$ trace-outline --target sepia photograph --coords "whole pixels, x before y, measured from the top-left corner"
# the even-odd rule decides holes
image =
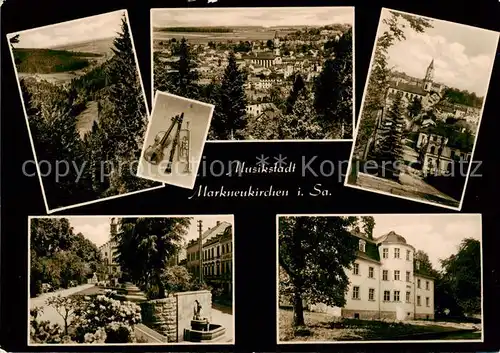
[[[122,10],[23,31],[7,35],[35,160],[23,164],[23,173],[28,176],[38,175],[46,209],[49,213],[165,186],[139,178],[136,173],[149,114],[136,57],[133,40],[126,10]]]
[[[30,217],[29,221],[29,340],[28,345],[141,344],[155,345],[174,344],[234,344],[234,215],[207,215],[177,216],[56,216]]]
[[[382,10],[368,77],[365,88],[345,185],[351,187],[456,210],[461,209],[468,178],[479,176],[472,160],[491,75],[499,38],[498,32],[387,9]]]
[[[205,143],[214,109],[213,105],[181,97],[167,93],[156,91],[153,108],[144,140],[142,156],[139,162],[137,175],[143,178],[190,189],[194,188],[197,173],[201,160]]]
[[[482,315],[483,311],[482,254],[482,227],[480,214],[376,214],[372,215],[277,215],[277,263],[278,303],[278,343],[356,343],[379,342],[395,343],[422,342],[483,342]]]
[[[354,65],[353,58],[354,32],[354,7],[265,7],[261,8],[155,8],[151,12],[152,92],[161,91],[213,104],[215,108],[208,136],[208,141],[281,141],[286,140],[303,141],[307,140],[352,141],[354,121]]]

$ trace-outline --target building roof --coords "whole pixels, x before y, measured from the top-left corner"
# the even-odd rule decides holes
[[[202,240],[212,237],[212,238],[207,240],[203,246],[204,246],[216,236],[221,234],[230,226],[232,226],[232,224],[224,221],[225,222],[221,222],[217,225],[215,227],[209,228],[202,234]],[[189,248],[197,245],[199,241],[199,238],[197,238],[189,241],[186,248]]]
[[[393,231],[390,231],[390,232],[375,239],[375,242],[378,244],[397,243],[405,244],[408,245],[405,238],[402,236],[398,234]]]
[[[402,82],[390,82],[389,86],[392,88],[406,92],[407,92],[423,96],[427,95],[427,92],[421,86],[414,84],[410,84]]]

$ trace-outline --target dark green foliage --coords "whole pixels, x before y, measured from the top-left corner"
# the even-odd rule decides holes
[[[461,90],[452,88],[448,88],[445,92],[444,97],[447,101],[451,103],[460,104],[468,106],[477,108],[481,108],[483,104],[484,97],[479,97],[473,92],[469,92],[465,90]]]
[[[448,138],[447,146],[450,147],[459,149],[463,152],[471,152],[474,144],[474,135],[467,128],[463,132],[461,127],[458,123],[452,124],[440,121],[436,121],[436,125],[428,129],[431,133]]]
[[[61,72],[74,71],[82,69],[88,66],[90,62],[85,58],[96,57],[100,57],[100,54],[68,51],[64,50],[21,48],[15,48],[13,51],[15,60],[17,64],[17,68],[19,72],[28,73],[35,73],[44,74]]]
[[[196,70],[197,66],[196,57],[192,52],[185,38],[182,38],[180,44],[174,48],[175,55],[179,57],[177,61],[167,63],[163,62],[158,54],[154,54],[154,91],[158,90],[189,98],[198,98],[198,94],[199,88],[197,82],[199,78],[199,74]]]
[[[294,107],[294,105],[298,97],[301,92],[305,87],[305,83],[303,78],[300,74],[296,74],[298,75],[295,75],[294,82],[292,88],[286,101],[286,113],[289,114],[291,113]]]
[[[312,100],[309,94],[304,90],[297,98],[292,110],[291,113],[284,115],[276,126],[279,139],[296,139],[300,140],[305,139],[320,139],[325,137],[325,132],[317,121],[317,114],[314,108]]]
[[[421,100],[417,97],[415,96],[411,103],[408,106],[408,115],[411,117],[415,117],[419,115],[422,109],[422,105]]]
[[[282,276],[283,288],[280,284],[280,294],[292,296],[294,308],[294,326],[304,325],[302,300],[305,299],[312,304],[320,302],[332,306],[345,306],[345,295],[348,289],[349,280],[344,268],[349,268],[356,258],[357,248],[357,242],[351,235],[349,228],[356,221],[355,217],[279,217],[279,264],[287,276]],[[282,288],[289,289],[283,293]]]
[[[327,131],[331,131],[334,138],[344,138],[352,135],[353,105],[353,86],[352,45],[352,29],[349,29],[332,48],[334,53],[334,59],[328,59],[325,63],[321,72],[315,83],[315,106],[320,124]]]
[[[42,282],[51,285],[52,290],[69,287],[71,283],[82,284],[95,272],[102,273],[103,269],[99,252],[96,246],[81,234],[75,234],[67,218],[36,218],[31,220],[30,229],[30,295],[34,297],[41,293]]]
[[[382,122],[383,126],[380,129],[380,140],[376,150],[376,159],[380,162],[387,162],[394,163],[400,160],[403,149],[403,138],[404,118],[401,94],[397,93],[394,98],[390,108],[386,112]]]
[[[363,216],[362,215],[361,220],[363,224],[363,230],[369,239],[373,239],[373,230],[375,226],[375,220],[373,216]]]
[[[438,278],[439,274],[433,267],[431,262],[430,261],[428,254],[421,250],[418,250],[414,255],[414,270],[415,274],[420,274],[425,276],[429,276],[434,278]],[[419,263],[419,267],[417,270],[417,261]]]
[[[119,221],[119,226],[120,232],[116,235],[117,251],[118,255],[117,260],[123,271],[127,273],[131,280],[144,288],[152,298],[164,298],[166,294],[166,289],[163,276],[169,258],[175,255],[179,247],[179,243],[187,233],[191,220],[190,218],[124,218]]]
[[[212,120],[210,130],[211,130],[210,137],[217,140],[240,139],[244,138],[243,132],[247,125],[246,110],[246,98],[244,88],[244,84],[246,79],[244,74],[238,69],[234,53],[230,53],[228,64],[225,70],[224,75],[221,81],[221,85],[216,97],[216,106]]]

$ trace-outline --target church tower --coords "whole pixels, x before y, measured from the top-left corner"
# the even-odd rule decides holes
[[[115,218],[111,218],[110,227],[110,232],[111,240],[112,238],[113,240],[117,233],[117,224]]]
[[[434,76],[434,59],[432,59],[432,60],[428,67],[426,71],[425,77],[423,82],[424,84],[424,90],[429,91],[431,90],[433,82]]]

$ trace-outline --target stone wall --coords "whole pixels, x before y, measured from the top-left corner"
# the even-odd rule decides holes
[[[359,319],[366,320],[371,320],[380,319],[380,312],[377,310],[356,310],[342,309],[342,317],[347,318],[355,318],[354,314],[359,314]]]
[[[173,295],[167,298],[148,301],[141,304],[141,311],[143,323],[153,328],[162,335],[167,337],[168,342],[179,342],[183,341],[184,333],[184,329],[190,328],[194,313],[195,304],[195,300],[198,300],[202,307],[200,313],[203,318],[207,318],[211,323],[211,318],[212,296],[210,291],[204,291],[181,292]]]
[[[423,319],[424,320],[428,319],[429,320],[434,320],[434,314],[417,313],[415,313],[415,319],[419,320]]]
[[[180,292],[174,295],[177,301],[177,340],[182,342],[184,335],[184,329],[191,328],[191,321],[193,318],[196,299],[201,305],[200,317],[207,318],[210,323],[211,320],[212,295],[210,291],[202,290],[204,291]]]

